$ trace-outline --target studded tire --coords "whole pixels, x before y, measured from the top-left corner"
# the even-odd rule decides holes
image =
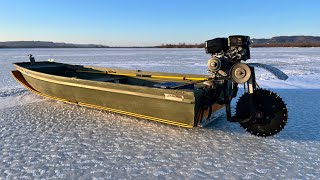
[[[252,95],[254,104],[255,111],[252,116],[249,104],[249,94],[247,93],[240,97],[237,103],[236,110],[236,116],[240,121],[240,125],[247,131],[254,135],[259,136],[265,137],[267,136],[271,136],[279,132],[283,129],[287,122],[288,115],[288,111],[286,105],[282,99],[275,93],[271,91],[263,89],[256,89]]]

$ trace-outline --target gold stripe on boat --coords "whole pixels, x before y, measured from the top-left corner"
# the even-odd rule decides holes
[[[187,128],[191,128],[194,127],[187,124],[176,122],[164,119],[148,116],[135,113],[119,110],[106,107],[99,106],[85,103],[78,102],[79,105],[92,108],[104,110],[113,112],[126,115],[135,117],[140,118],[146,119],[159,122],[165,123],[167,124],[179,126]]]

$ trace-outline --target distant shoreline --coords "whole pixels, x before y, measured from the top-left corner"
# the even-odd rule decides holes
[[[169,49],[180,48],[180,49],[184,48],[188,49],[197,48],[204,48],[204,46],[199,47],[191,46],[193,47],[175,46],[168,46],[170,47],[164,46],[143,46],[139,47],[135,46],[128,46],[110,47],[37,47],[29,46],[31,47],[25,46],[27,47],[0,47],[0,49],[26,49],[24,48],[33,49],[66,49],[70,48],[81,49],[109,49],[134,48],[139,49],[144,48],[148,48],[152,49],[157,48]],[[260,44],[256,45],[252,45],[249,47],[254,48],[279,48],[283,47],[292,48],[309,48],[320,47],[320,44],[314,45],[308,45],[308,44],[296,46],[297,45],[277,44]]]
[[[249,46],[253,48],[266,47],[320,47],[320,43],[269,43],[267,44],[252,44]],[[205,46],[204,44],[198,45],[174,45],[170,44],[168,45],[154,46],[157,48],[204,48]]]
[[[185,43],[165,44],[150,46],[110,46],[98,44],[78,44],[58,42],[44,41],[8,41],[4,42],[0,42],[0,49],[9,48],[204,48],[206,43],[201,43],[187,44]],[[253,38],[252,40],[251,47],[255,48],[260,47],[320,47],[320,36],[276,36],[269,39],[257,39]]]

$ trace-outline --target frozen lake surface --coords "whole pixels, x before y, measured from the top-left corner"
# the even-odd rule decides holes
[[[93,109],[76,106],[42,98],[27,91],[10,77],[10,70],[14,69],[12,63],[20,61],[27,61],[27,54],[34,54],[36,60],[54,59],[59,62],[87,65],[183,73],[206,74],[207,69],[206,65],[209,58],[202,49],[0,49],[0,179],[38,179],[42,178],[49,179],[127,179],[131,178],[136,179],[206,179],[210,178],[221,179],[288,179],[320,179],[320,82],[320,48],[254,48],[252,52],[252,59],[247,62],[257,62],[269,64],[277,67],[287,73],[290,78],[286,81],[279,81],[272,75],[261,69],[257,69],[257,79],[260,86],[271,89],[279,94],[287,104],[289,111],[288,125],[278,134],[272,137],[260,138],[249,134],[236,123],[227,122],[224,113],[206,128],[187,129],[144,120]]]

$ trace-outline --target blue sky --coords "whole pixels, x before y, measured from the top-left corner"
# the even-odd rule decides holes
[[[226,1],[206,0],[0,0],[0,41],[27,40],[43,40],[59,42],[86,43],[91,43],[115,46],[154,45],[165,43],[177,43],[181,42],[192,43],[201,43],[208,39],[235,34],[243,34],[258,38],[267,38],[279,35],[311,35],[320,36],[320,1],[314,0],[306,0],[302,1],[294,0],[254,0],[242,1],[230,0]]]

